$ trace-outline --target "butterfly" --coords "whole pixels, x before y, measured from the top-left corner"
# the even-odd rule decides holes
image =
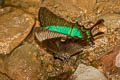
[[[90,29],[86,29],[85,27],[80,25],[77,23],[68,22],[68,21],[63,18],[60,17],[56,15],[48,9],[45,7],[41,7],[39,11],[39,18],[40,26],[42,27],[36,28],[35,35],[38,41],[41,42],[42,42],[43,46],[44,46],[48,49],[47,50],[51,51],[55,58],[57,58],[63,60],[68,59],[77,54],[80,53],[86,48],[92,44],[90,43],[94,44],[94,37],[98,35],[103,34],[103,32],[99,32],[94,35],[92,34],[92,30],[99,24],[101,24],[105,21],[102,19],[98,20]]]

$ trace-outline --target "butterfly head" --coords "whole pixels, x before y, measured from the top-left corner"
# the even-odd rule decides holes
[[[92,41],[94,40],[94,36],[95,37],[104,33],[105,32],[100,31],[96,33],[93,35],[92,31],[98,26],[96,25],[102,24],[104,21],[105,20],[101,19],[97,21],[92,27],[88,29],[84,27],[85,26],[80,27],[81,32],[83,33],[84,39],[87,39],[88,41],[88,39]]]

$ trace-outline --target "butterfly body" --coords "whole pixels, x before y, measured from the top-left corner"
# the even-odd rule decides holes
[[[93,27],[91,29],[87,29],[83,26],[77,25],[79,24],[69,22],[62,18],[56,15],[46,8],[45,7],[41,7],[39,13],[39,19],[41,27],[37,29],[36,30],[35,35],[37,39],[41,42],[42,42],[43,46],[45,46],[48,50],[52,52],[54,56],[60,58],[62,60],[67,59],[76,54],[81,52],[87,47],[91,44],[91,41],[93,44],[93,36],[91,32],[91,31]],[[95,26],[103,21],[104,20],[100,20],[100,21],[93,26]],[[65,39],[63,42],[62,39]]]

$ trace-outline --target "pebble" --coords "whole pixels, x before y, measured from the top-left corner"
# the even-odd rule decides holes
[[[79,65],[74,74],[73,75],[77,78],[74,80],[107,80],[107,79],[102,72],[101,72],[97,69],[91,66],[87,66],[83,64],[79,64]]]

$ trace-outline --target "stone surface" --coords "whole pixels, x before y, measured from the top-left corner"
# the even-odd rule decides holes
[[[117,46],[116,46],[112,48],[111,48],[105,53],[104,54],[101,58],[100,61],[102,64],[104,68],[103,68],[105,72],[109,72],[109,74],[117,74],[115,73],[120,74],[120,45],[119,45]]]
[[[88,21],[96,22],[99,17],[105,17],[105,25],[109,28],[107,32],[108,33],[103,34],[104,36],[105,37],[100,40],[98,39],[100,41],[94,41],[96,42],[96,46],[95,47],[91,47],[91,50],[87,52],[89,52],[89,54],[85,52],[86,57],[83,57],[86,62],[84,63],[89,63],[87,64],[91,65],[90,63],[97,59],[99,59],[104,52],[116,44],[120,43],[120,29],[118,23],[119,25],[119,17],[118,15],[120,14],[120,0],[6,0],[5,5],[6,6],[10,6],[0,9],[0,16],[6,15],[6,13],[9,14],[12,12],[13,12],[13,8],[17,8],[19,8],[32,15],[34,15],[35,18],[38,19],[38,11],[41,5],[46,7],[56,14],[57,15],[66,19],[67,20],[72,22],[74,20],[76,21],[77,16],[79,18],[77,19],[82,25],[87,24]],[[81,63],[81,59],[78,59],[80,60],[74,63],[75,57],[70,61],[72,62],[64,63],[62,62],[53,58],[53,56],[46,52],[42,52],[40,49],[40,51],[42,54],[42,56],[40,56],[40,59],[42,59],[42,68],[40,67],[42,70],[39,75],[40,77],[40,79],[38,80],[46,80],[48,75],[49,76],[51,77],[55,76],[72,69],[73,71],[77,68],[73,67],[76,65],[74,64],[79,64],[80,61]],[[18,62],[22,59],[29,63],[28,61],[26,61],[26,57],[24,56],[27,56],[22,53],[22,57],[19,59],[17,59],[18,61],[13,62],[16,58],[16,57],[10,58],[12,54],[9,54],[10,57],[6,57],[5,59],[6,63],[4,68],[4,65],[3,67],[4,61],[3,59],[2,61],[0,56],[0,71],[3,72],[9,73],[8,76],[10,75],[10,77],[15,78],[16,74],[18,74],[17,77],[20,73],[20,75],[26,71],[22,70],[20,72],[20,68],[18,69],[18,66],[17,66],[20,62]],[[18,70],[15,75],[14,76],[12,75],[13,71],[16,72],[13,69],[14,67],[11,68],[6,66],[11,66],[12,64],[16,66]],[[113,76],[108,75],[107,77],[111,80],[120,80],[116,74],[116,78],[114,74]],[[28,42],[31,44],[33,40],[32,40],[28,38]],[[113,18],[109,18],[113,15],[118,16],[118,17]],[[118,14],[109,14],[112,13],[115,12]],[[30,35],[34,38],[31,39],[35,39],[33,35]],[[24,62],[23,64],[21,63],[22,66],[24,66]],[[96,64],[99,64],[99,62],[96,62]],[[27,68],[22,67],[26,70]],[[30,58],[29,62],[32,59]],[[33,75],[33,78],[36,79]],[[7,24],[8,24],[7,20],[6,23]],[[97,66],[93,65],[91,66],[95,66],[95,67]],[[24,74],[21,76],[23,77]],[[8,8],[11,7],[13,7],[12,8]],[[24,44],[26,44],[25,41]],[[9,59],[10,61],[10,62],[8,61]],[[35,68],[37,68],[36,65]],[[24,76],[25,78],[26,76],[26,75]],[[114,20],[115,20],[117,21],[113,21]],[[16,49],[18,50],[17,47]],[[83,59],[82,61],[84,62]],[[6,68],[5,70],[3,69]],[[21,49],[23,49],[22,47]],[[20,55],[20,53],[18,54]],[[18,64],[16,65],[14,64]],[[74,78],[73,80],[75,80]],[[110,22],[107,22],[108,21]],[[117,22],[117,25],[116,23]],[[113,29],[114,28],[116,29]],[[119,34],[116,34],[117,33]],[[27,58],[28,60],[28,57]],[[8,64],[9,62],[9,65]],[[10,72],[7,72],[8,71]]]
[[[98,70],[95,68],[91,66],[87,66],[82,64],[79,64],[79,65],[74,74],[74,76],[77,78],[74,80],[107,80],[107,78],[102,74],[104,73],[102,73]]]
[[[12,9],[14,10],[10,12],[1,16],[0,19],[0,37],[1,35],[0,42],[0,54],[7,54],[9,53],[17,46],[23,41],[30,32],[35,22],[34,21],[33,17],[28,14],[27,14],[23,11],[19,9]]]
[[[65,8],[70,10],[73,11],[74,9],[78,10],[76,9],[81,10],[82,10],[86,12],[88,12],[92,10],[93,10],[94,6],[95,6],[96,0],[57,0],[56,2],[58,3]]]
[[[59,75],[52,77],[50,77],[46,80],[70,80],[70,76],[71,76],[73,72],[71,71],[67,71],[69,72],[64,72]],[[74,80],[73,78],[72,80]]]
[[[40,54],[40,53],[36,46],[32,44],[28,44],[24,45],[18,48],[14,51],[13,52],[13,53],[4,60],[4,72],[1,72],[7,74],[11,79],[16,80],[38,80],[38,75],[40,71],[41,67],[41,62],[38,57]]]
[[[43,4],[43,6],[48,7],[49,7],[49,9],[58,14],[58,13],[64,17],[67,16],[68,18],[68,14],[70,17],[77,17],[81,15],[82,16],[85,14],[83,13],[87,13],[88,11],[88,13],[93,11],[94,7],[96,3],[96,0],[45,0]]]
[[[0,11],[0,16],[4,15],[4,14],[9,12],[14,8],[10,7],[3,7],[5,8],[1,8]]]
[[[11,80],[9,77],[1,73],[0,74],[0,80]]]
[[[5,5],[8,6],[20,7],[21,8],[27,12],[33,15],[37,18],[38,16],[38,12],[42,2],[44,2],[44,0],[6,0],[6,1]]]
[[[109,13],[111,14],[107,14],[100,17],[101,18],[105,20],[104,24],[109,28],[119,28],[120,24],[120,15],[119,14],[115,14]]]

